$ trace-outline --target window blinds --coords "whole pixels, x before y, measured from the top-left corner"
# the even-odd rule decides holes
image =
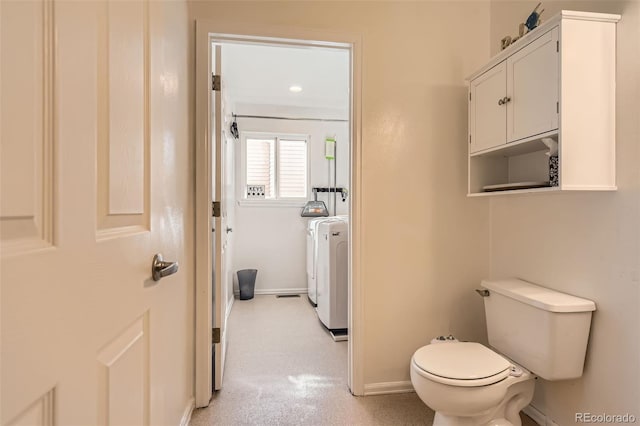
[[[285,140],[283,139],[279,141],[278,157],[279,163],[278,187],[279,197],[284,198],[306,198],[306,190],[307,184],[306,180],[307,174],[307,155],[306,142],[303,140]]]
[[[246,185],[265,185],[265,198],[307,198],[307,145],[305,140],[270,138],[246,138]]]
[[[275,198],[275,139],[247,139],[246,144],[246,181],[247,185],[265,185],[265,198]]]

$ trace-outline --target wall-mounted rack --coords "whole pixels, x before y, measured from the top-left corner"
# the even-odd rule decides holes
[[[345,188],[339,187],[333,188],[335,187],[312,187],[312,191],[315,193],[320,192],[336,193],[340,193],[342,198],[342,201],[345,202],[348,194],[348,190]]]

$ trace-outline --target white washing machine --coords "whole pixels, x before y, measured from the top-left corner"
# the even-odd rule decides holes
[[[320,223],[328,221],[348,221],[348,216],[344,215],[337,216],[315,218],[308,221],[307,226],[307,269],[308,298],[314,306],[317,306],[317,261],[318,247],[317,230]]]
[[[317,232],[318,239],[317,250],[317,274],[316,278],[317,292],[317,311],[320,321],[330,330],[346,330],[348,326],[348,222],[343,220],[319,222]]]

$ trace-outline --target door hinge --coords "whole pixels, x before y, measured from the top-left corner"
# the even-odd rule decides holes
[[[559,41],[556,41],[556,51],[559,52]]]
[[[218,75],[212,74],[212,90],[215,91],[220,91],[221,85],[221,79],[220,75]]]
[[[473,100],[472,99],[472,95],[470,91],[469,96],[469,101]]]
[[[212,343],[214,344],[219,343],[221,342],[220,335],[220,328],[212,328]]]
[[[218,201],[213,201],[212,204],[212,217],[220,217],[221,205],[222,204]]]
[[[559,102],[556,102],[556,110],[558,111],[556,111],[559,115]]]
[[[469,138],[469,144],[471,144],[472,137],[470,133]]]

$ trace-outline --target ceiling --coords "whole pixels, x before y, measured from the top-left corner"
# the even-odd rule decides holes
[[[223,44],[222,49],[222,71],[223,89],[232,105],[265,105],[312,108],[348,110],[349,90],[349,51],[342,49],[295,47],[280,47],[260,45],[236,44]],[[298,93],[293,93],[288,89],[294,85],[300,86],[303,90]]]

